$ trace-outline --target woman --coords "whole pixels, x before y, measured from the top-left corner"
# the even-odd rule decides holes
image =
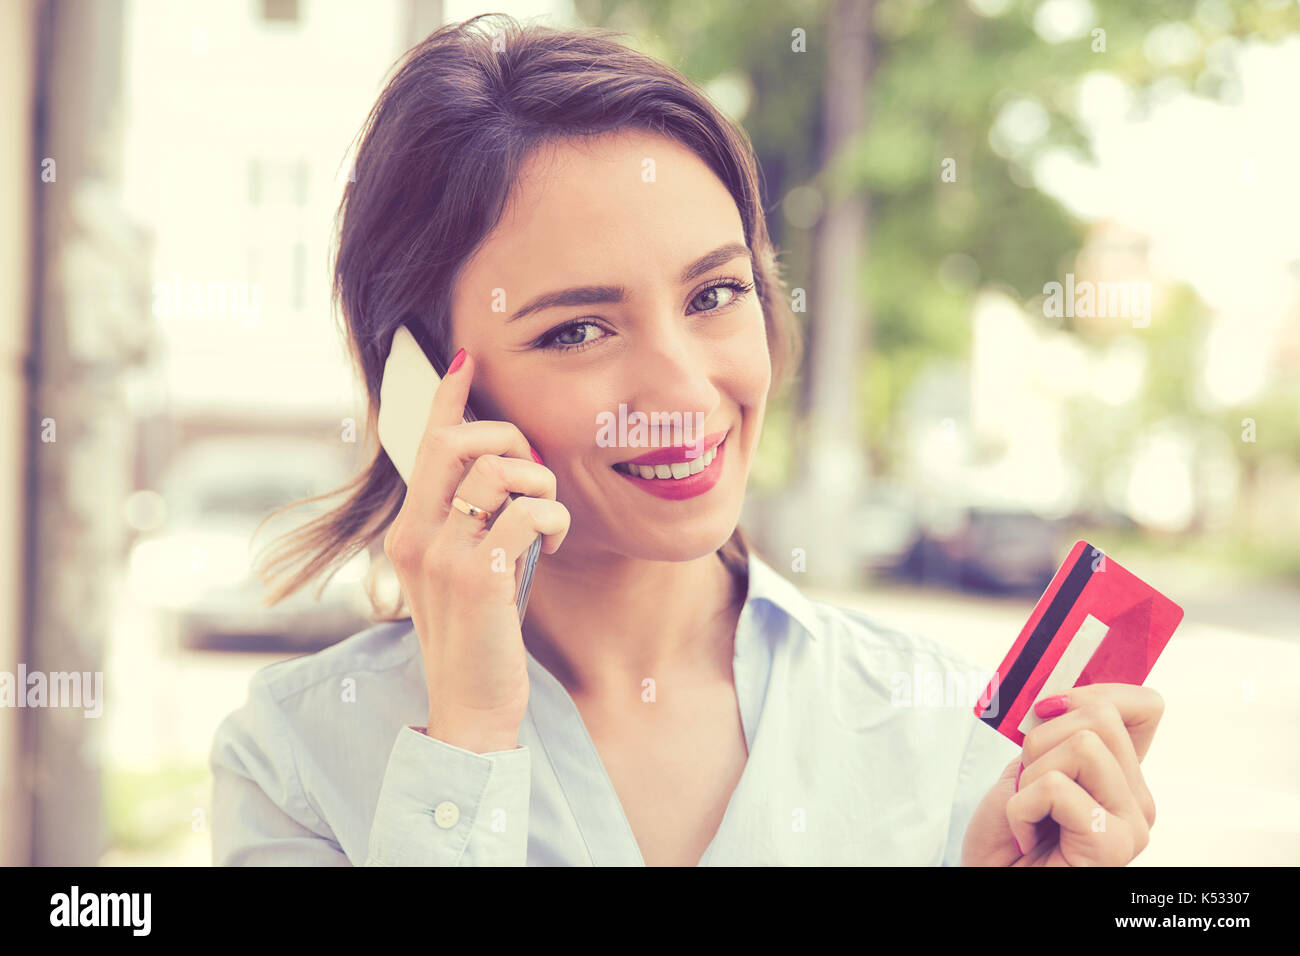
[[[1071,690],[1062,712],[1028,734],[1022,751],[974,718],[968,695],[942,706],[907,706],[889,692],[896,675],[976,674],[969,660],[935,643],[884,628],[858,613],[809,600],[748,548],[737,524],[770,390],[793,365],[798,345],[765,223],[750,143],[683,76],[595,31],[558,31],[478,18],[439,30],[412,51],[373,109],[342,204],[335,280],[355,358],[368,388],[373,432],[383,366],[396,329],[405,323],[449,368],[432,404],[408,489],[381,450],[340,508],[300,532],[280,557],[308,556],[285,594],[382,536],[410,612],[318,653],[264,668],[214,739],[214,859],[218,864],[445,865],[1125,864],[1146,845],[1154,808],[1139,768],[1161,710],[1160,697],[1149,689],[1104,684]],[[599,439],[619,408],[699,422],[700,434],[650,443],[675,463],[629,469],[646,451]],[[523,627],[514,606],[516,561],[539,533],[544,542]],[[467,402],[481,420],[461,423]]]

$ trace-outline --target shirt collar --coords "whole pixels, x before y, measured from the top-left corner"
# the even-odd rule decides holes
[[[819,619],[812,604],[795,585],[764,562],[751,547],[748,559],[748,591],[746,605],[758,601],[765,601],[799,623],[810,638],[817,640],[820,630]]]

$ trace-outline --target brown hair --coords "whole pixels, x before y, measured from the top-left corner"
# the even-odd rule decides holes
[[[321,588],[340,567],[384,533],[402,505],[405,485],[376,438],[380,380],[395,329],[405,323],[438,367],[445,369],[449,356],[451,290],[459,270],[501,219],[520,164],[533,150],[551,141],[634,128],[672,138],[698,154],[734,197],[752,255],[756,291],[764,313],[775,387],[784,384],[797,363],[802,344],[766,225],[755,158],[747,134],[721,114],[694,83],[674,69],[617,42],[620,33],[602,29],[558,29],[519,22],[503,14],[485,14],[440,28],[406,54],[364,123],[354,169],[337,210],[333,300],[345,319],[349,353],[366,386],[369,399],[365,438],[374,448],[367,467],[344,488],[286,506],[290,508],[344,494],[342,504],[284,536],[257,570],[264,584],[286,577],[265,602],[274,605],[324,573]],[[733,574],[744,575],[751,546],[738,526],[718,553]],[[377,619],[399,619],[404,601],[391,609],[379,609],[372,576],[367,589]]]

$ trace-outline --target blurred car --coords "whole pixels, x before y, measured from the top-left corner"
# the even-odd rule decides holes
[[[955,520],[926,524],[910,550],[903,567],[909,576],[924,582],[938,582],[981,590],[1037,594],[1045,589],[1064,555],[1061,550],[1058,523],[1027,510],[969,506],[960,510]]]
[[[182,647],[213,650],[316,650],[369,626],[369,606],[362,583],[369,571],[369,555],[363,551],[338,571],[316,599],[318,580],[270,608],[262,605],[265,589],[252,573],[252,560],[280,534],[323,513],[319,502],[295,508],[267,522],[253,539],[254,529],[275,509],[295,501],[335,489],[348,479],[346,462],[338,448],[310,439],[231,436],[203,439],[185,449],[168,468],[159,485],[167,515],[160,530],[134,543],[129,559],[130,582],[137,598],[165,618]]]

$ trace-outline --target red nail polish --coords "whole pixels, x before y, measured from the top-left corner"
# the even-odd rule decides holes
[[[1068,710],[1068,702],[1065,695],[1059,695],[1044,699],[1036,704],[1034,709],[1037,716],[1044,719],[1048,719],[1064,713]]]
[[[1015,784],[1015,791],[1018,792],[1020,780],[1025,768],[1024,768],[1023,761],[1020,765]]]
[[[448,369],[447,375],[449,375],[457,371],[464,361],[465,353],[465,349],[462,347],[455,355]]]
[[[533,458],[539,464],[545,465],[543,461],[535,450],[534,450],[530,444],[529,448]]]

